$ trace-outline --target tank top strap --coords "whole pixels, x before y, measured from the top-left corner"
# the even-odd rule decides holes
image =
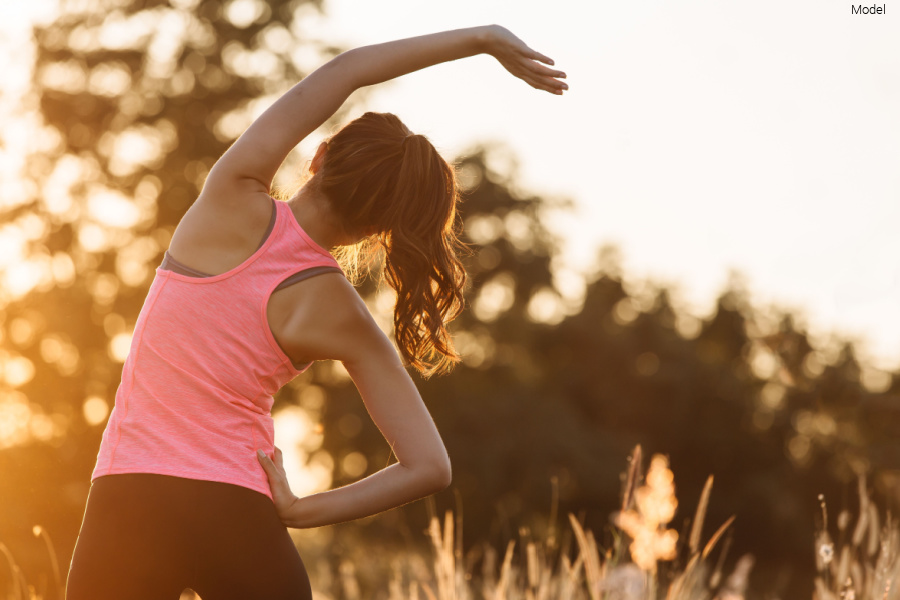
[[[275,200],[277,213],[276,226],[278,221],[282,221],[279,239],[275,241],[296,251],[301,260],[288,265],[288,268],[292,269],[289,275],[298,273],[308,268],[330,266],[344,273],[342,267],[329,251],[313,240],[298,222],[287,202]]]

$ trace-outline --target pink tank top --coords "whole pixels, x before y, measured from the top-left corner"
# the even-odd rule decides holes
[[[205,277],[193,277],[159,267],[138,317],[113,408],[105,428],[91,480],[104,475],[123,473],[153,473],[241,485],[272,497],[266,475],[256,456],[257,448],[272,456],[274,449],[274,425],[271,413],[274,392],[310,366],[295,367],[271,334],[266,313],[268,299],[277,286],[299,272],[310,270],[310,274],[342,270],[334,258],[303,231],[286,203],[273,200],[275,215],[273,228],[261,246],[244,262],[226,273]]]

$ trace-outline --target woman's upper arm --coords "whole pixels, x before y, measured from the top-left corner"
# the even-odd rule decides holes
[[[220,197],[219,191],[233,190],[237,186],[246,191],[263,191],[268,193],[276,172],[288,154],[296,145],[333,115],[355,89],[347,75],[340,67],[342,60],[339,55],[317,69],[295,85],[259,116],[228,150],[218,160],[209,173],[204,190],[210,198]]]
[[[303,318],[308,324],[304,327],[308,356],[335,359],[342,362],[355,384],[372,419],[392,448],[400,463],[412,469],[420,468],[445,486],[449,484],[450,466],[446,450],[435,425],[418,391],[391,342],[374,320],[356,290],[340,275],[321,275],[319,283],[323,293],[316,294],[311,306],[318,304],[318,309],[314,308],[307,314],[318,313],[315,324]]]
[[[397,353],[383,332],[374,325],[371,338],[382,338],[380,342],[374,339],[360,346],[353,359],[342,361],[358,389],[369,414],[390,445],[399,462],[411,468],[421,467],[433,471],[436,478],[446,478],[449,485],[450,467],[446,450],[434,423],[411,377],[403,366]]]

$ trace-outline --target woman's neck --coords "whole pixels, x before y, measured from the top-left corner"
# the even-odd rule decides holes
[[[337,217],[332,210],[327,198],[307,182],[287,203],[301,227],[312,240],[324,248],[329,249],[350,243]]]

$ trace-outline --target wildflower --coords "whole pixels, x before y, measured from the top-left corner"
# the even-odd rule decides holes
[[[657,560],[670,560],[675,558],[678,535],[676,531],[664,527],[673,519],[677,505],[677,501],[674,494],[674,475],[668,467],[668,461],[663,455],[654,455],[645,482],[635,493],[636,510],[632,509],[618,513],[615,518],[615,524],[632,538],[630,549],[632,559],[644,571],[655,572]]]
[[[828,567],[834,558],[834,544],[830,536],[827,531],[823,529],[817,532],[815,543],[816,555],[816,564],[818,572],[824,572]]]
[[[820,546],[819,551],[822,560],[824,564],[829,564],[833,558],[834,552],[833,544],[828,543]]]

